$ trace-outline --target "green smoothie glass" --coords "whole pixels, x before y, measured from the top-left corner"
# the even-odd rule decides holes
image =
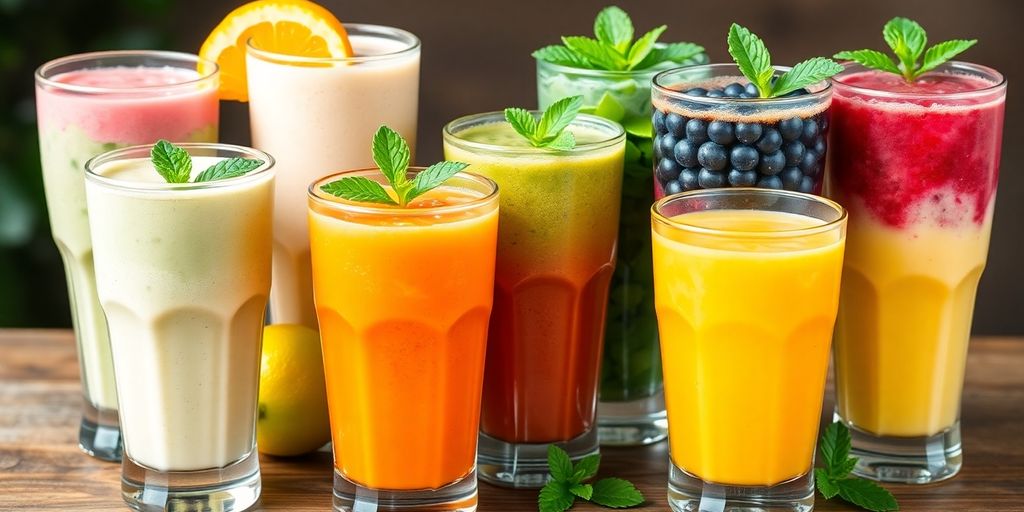
[[[605,341],[599,393],[598,429],[601,445],[643,445],[659,441],[667,437],[667,428],[657,327],[654,306],[649,208],[654,200],[652,135],[651,83],[655,74],[682,64],[668,61],[639,70],[619,71],[577,68],[537,59],[537,84],[539,108],[544,109],[563,97],[578,95],[583,96],[583,111],[620,123],[626,131],[625,156],[617,262],[610,289],[605,331]],[[681,65],[699,64],[708,62],[706,54],[701,53]]]

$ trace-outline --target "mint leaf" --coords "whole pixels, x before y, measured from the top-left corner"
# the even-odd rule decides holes
[[[840,422],[833,422],[827,426],[822,434],[819,444],[819,449],[821,453],[825,467],[831,476],[837,478],[844,478],[850,471],[843,472],[851,447],[851,437],[848,428]]]
[[[600,463],[601,454],[595,454],[582,458],[574,467],[571,482],[577,484],[595,476],[598,470]],[[584,499],[590,499],[588,497]]]
[[[621,70],[625,68],[626,64],[626,60],[624,56],[613,48],[605,45],[599,41],[585,36],[570,36],[568,37],[562,37],[563,44],[568,48],[600,68],[608,70]]]
[[[826,499],[830,499],[839,494],[839,488],[826,469],[820,468],[816,468],[814,471],[814,476],[817,489]]]
[[[902,74],[896,63],[894,63],[890,57],[883,53],[875,50],[865,49],[860,50],[844,51],[835,54],[833,57],[837,59],[847,60],[851,60],[865,67],[878,70],[898,74]]]
[[[553,139],[545,143],[543,147],[559,151],[567,151],[573,149],[576,144],[575,137],[570,131],[563,131]]]
[[[769,52],[761,39],[747,29],[733,22],[730,28],[727,40],[729,52],[742,72],[758,89],[762,98],[769,98],[772,90],[771,81],[774,74],[774,70],[771,65]]]
[[[191,157],[188,152],[166,140],[160,139],[152,148],[150,152],[151,160],[157,172],[164,178],[167,183],[187,183],[190,177],[192,168],[192,162]]]
[[[372,144],[373,159],[390,184],[398,191],[399,186],[407,181],[406,172],[410,158],[410,149],[404,138],[390,127],[381,125],[373,137]]]
[[[537,59],[551,63],[560,65],[581,68],[589,68],[590,64],[586,59],[563,45],[551,45],[539,49],[533,52],[532,56]]]
[[[596,481],[593,485],[593,492],[590,501],[603,506],[613,508],[623,508],[638,505],[644,502],[644,497],[636,488],[633,484],[625,480],[617,478],[607,478]]]
[[[563,481],[552,480],[548,482],[541,490],[538,497],[539,512],[563,512],[571,507],[575,503],[575,498],[568,485]]]
[[[702,54],[706,50],[702,46],[691,43],[671,43],[661,47],[655,47],[641,63],[634,67],[634,69],[645,69],[666,62],[672,62],[681,64]]]
[[[594,33],[599,41],[616,49],[620,54],[625,53],[629,47],[634,35],[634,28],[631,19],[625,11],[616,6],[609,6],[600,11],[594,22]]]
[[[590,500],[593,494],[593,487],[589,484],[581,484],[573,484],[569,489],[573,495],[588,501]]]
[[[783,74],[774,84],[772,88],[772,96],[777,97],[802,88],[808,85],[814,84],[833,76],[844,69],[841,65],[830,59],[822,57],[815,57],[797,64],[790,70]]]
[[[203,182],[227,179],[242,176],[253,170],[259,168],[264,162],[257,159],[232,158],[222,160],[197,175],[193,182]]]
[[[535,136],[537,140],[544,142],[550,142],[557,138],[568,125],[576,118],[583,103],[583,96],[570,96],[559,100],[549,106],[542,115],[536,127]]]
[[[321,190],[327,193],[337,197],[352,201],[366,202],[396,205],[397,204],[379,183],[362,176],[348,177],[339,179],[321,186]]]
[[[571,478],[573,471],[573,465],[568,455],[564,450],[553,444],[548,446],[548,463],[550,474],[555,481],[566,482]]]
[[[459,162],[443,161],[432,165],[417,174],[412,181],[412,188],[406,196],[406,201],[410,201],[426,192],[439,186],[444,182],[467,167],[468,164]]]
[[[627,69],[631,70],[635,68],[644,61],[654,48],[657,40],[667,28],[667,25],[662,25],[648,32],[632,44],[626,57],[627,65]]]
[[[510,107],[504,110],[505,119],[517,133],[531,141],[532,144],[539,142],[534,138],[537,131],[537,121],[531,112],[521,108]]]
[[[838,486],[838,494],[844,500],[872,512],[886,512],[899,510],[895,497],[887,490],[872,481],[861,479],[843,479],[834,483]]]
[[[977,43],[976,39],[970,40],[952,40],[939,43],[931,47],[925,52],[923,62],[919,68],[915,71],[915,77],[922,75],[936,68],[940,65],[948,61],[957,55],[965,51]]]
[[[899,60],[905,75],[908,79],[912,79],[917,61],[923,53],[927,42],[927,37],[923,28],[915,21],[901,17],[896,17],[887,22],[883,29],[883,37]]]

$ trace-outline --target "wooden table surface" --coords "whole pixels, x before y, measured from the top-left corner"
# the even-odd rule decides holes
[[[71,332],[61,330],[0,330],[0,511],[45,510],[127,510],[119,495],[119,465],[97,461],[81,453],[76,446],[80,404],[78,372]],[[962,473],[948,482],[930,486],[889,485],[904,511],[939,511],[1024,510],[1024,339],[981,338],[971,341],[962,419],[965,464]],[[256,510],[275,511],[330,511],[331,461],[327,452],[296,459],[262,457],[263,493]],[[605,449],[600,475],[628,478],[638,485],[649,501],[635,510],[666,510],[667,444],[663,442],[650,447],[633,449]],[[536,491],[514,491],[480,484],[480,512],[536,511]],[[818,496],[817,510],[856,510],[835,500],[827,502]],[[606,510],[588,504],[578,505],[573,510]],[[830,395],[826,400],[825,411],[832,410]]]

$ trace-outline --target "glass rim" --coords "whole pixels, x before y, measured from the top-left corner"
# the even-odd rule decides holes
[[[714,98],[703,96],[690,96],[680,90],[671,88],[665,81],[669,76],[679,73],[685,70],[689,71],[733,69],[737,71],[736,76],[745,77],[739,70],[739,66],[733,63],[711,63],[677,67],[665,70],[652,77],[652,91],[656,91],[670,98],[711,105],[765,105],[780,106],[799,105],[822,100],[830,96],[832,92],[832,81],[828,79],[812,84],[812,86],[822,85],[821,89],[804,95],[788,97],[764,98]],[[790,71],[793,67],[776,65],[772,66],[775,71],[784,73]],[[709,75],[709,79],[714,77]]]
[[[46,62],[38,67],[34,74],[36,84],[65,91],[86,94],[94,94],[155,93],[193,87],[213,79],[220,73],[219,65],[195,54],[182,52],[158,50],[111,50],[75,54],[57,58]],[[182,66],[178,69],[196,70],[198,77],[177,83],[124,87],[111,87],[71,84],[54,80],[54,75],[50,73],[53,69],[66,64],[95,62],[104,59],[116,59],[143,58],[146,57],[157,58],[184,63],[191,63],[192,67]],[[117,67],[108,65],[95,67],[85,65],[78,69],[105,69]],[[207,73],[200,73],[200,64]]]
[[[625,140],[626,136],[625,130],[620,124],[602,117],[590,114],[578,114],[570,125],[583,121],[595,125],[614,131],[615,135],[593,142],[578,144],[572,149],[566,150],[555,150],[530,146],[513,146],[473,141],[464,138],[459,135],[461,125],[470,124],[474,126],[502,122],[507,122],[503,111],[494,111],[463,116],[446,123],[443,129],[443,140],[464,149],[471,150],[480,150],[492,153],[512,155],[576,155],[611,147]],[[538,110],[528,110],[535,116],[539,116],[542,111]]]
[[[102,165],[130,158],[145,158],[156,144],[149,144],[129,146],[102,153],[89,159],[85,164],[85,180],[100,184],[106,187],[125,191],[154,193],[223,188],[240,185],[263,178],[274,166],[276,162],[271,155],[255,148],[230,144],[216,143],[192,142],[188,143],[175,143],[176,146],[186,150],[193,157],[192,150],[209,150],[231,152],[263,160],[263,165],[239,177],[197,183],[193,182],[181,183],[153,182],[144,182],[116,179],[96,173],[98,169]],[[136,154],[140,156],[128,157]]]
[[[946,99],[950,100],[969,99],[990,94],[1006,88],[1007,82],[1005,76],[993,68],[978,64],[962,61],[948,61],[928,73],[939,72],[953,68],[968,72],[973,76],[992,79],[993,84],[979,89],[946,93],[936,92],[903,92],[889,91],[882,89],[848,84],[839,80],[842,76],[870,69],[854,62],[843,62],[844,70],[833,77],[832,81],[836,89],[883,99],[897,99],[901,100],[916,99]]]
[[[484,196],[462,203],[422,208],[405,208],[390,206],[378,206],[373,203],[358,202],[330,196],[320,190],[318,186],[346,177],[362,176],[380,173],[380,167],[366,167],[335,172],[314,180],[307,188],[307,198],[317,205],[333,210],[366,215],[385,215],[393,217],[419,217],[455,213],[467,210],[471,210],[495,201],[499,192],[498,184],[493,180],[483,175],[463,170],[453,176],[457,178],[462,177],[485,187],[489,190]],[[416,175],[427,167],[411,166],[406,169],[407,174]]]
[[[281,53],[263,49],[256,46],[253,38],[247,38],[246,43],[246,53],[262,60],[283,65],[359,63],[383,61],[401,58],[419,51],[421,47],[421,41],[417,36],[403,29],[382,25],[359,23],[342,23],[347,32],[366,32],[367,37],[386,38],[406,42],[405,46],[398,50],[379,54],[347,57],[322,57],[300,56]]]
[[[653,204],[651,208],[652,220],[661,224],[687,233],[725,238],[736,237],[760,239],[783,239],[809,236],[828,232],[839,228],[847,222],[848,212],[841,204],[824,197],[800,192],[749,187],[736,187],[732,188],[702,189],[683,192],[664,197]],[[755,231],[736,229],[725,229],[709,228],[676,220],[660,212],[668,204],[676,201],[715,195],[746,195],[780,197],[804,200],[824,205],[838,213],[838,217],[830,221],[819,219],[821,224],[805,227],[767,231]],[[811,217],[803,214],[796,214]]]
[[[655,75],[664,71],[680,67],[680,63],[676,63],[672,68],[663,68],[653,67],[637,70],[606,70],[585,68],[581,68],[560,64],[550,62],[534,57],[538,65],[542,65],[560,73],[594,77],[605,77],[630,78],[641,77],[647,75]],[[668,46],[668,43],[660,42],[655,44],[655,48],[662,48]],[[709,59],[705,50],[696,56],[704,59]],[[682,65],[682,67],[701,65],[706,65],[707,61],[695,64]]]

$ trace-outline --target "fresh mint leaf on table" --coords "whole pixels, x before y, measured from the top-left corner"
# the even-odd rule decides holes
[[[936,44],[926,50],[927,34],[921,25],[914,21],[903,17],[896,17],[887,22],[883,29],[883,36],[896,58],[895,61],[883,52],[867,49],[838,52],[833,57],[837,59],[851,60],[868,68],[901,75],[907,82],[911,82],[968,49],[977,43],[977,39],[967,40],[954,39]]]
[[[395,198],[378,182],[362,176],[341,178],[321,186],[321,190],[331,195],[351,201],[367,202],[394,205],[405,207],[410,201],[439,186],[456,174],[466,168],[468,164],[457,162],[443,161],[432,165],[417,174],[412,180],[408,179],[407,173],[411,152],[407,142],[395,131],[389,127],[382,125],[374,135],[371,149],[374,161],[394,192]]]
[[[592,485],[584,482],[596,476],[600,461],[600,454],[587,456],[574,465],[565,451],[554,445],[548,447],[548,462],[551,479],[541,490],[538,497],[539,512],[563,512],[572,507],[577,498],[610,508],[625,508],[635,506],[644,502],[643,496],[631,482],[617,478],[607,478],[595,481]]]
[[[645,69],[667,61],[681,63],[703,53],[704,47],[690,43],[674,43],[657,47],[657,41],[667,27],[662,25],[651,30],[634,41],[634,27],[628,13],[616,6],[609,6],[600,11],[594,22],[594,37],[582,36],[568,36],[562,37],[563,44],[547,46],[537,50],[532,55],[537,59],[556,64],[585,69],[620,71],[628,71]]]
[[[825,467],[815,469],[815,482],[818,490],[824,498],[830,499],[838,495],[842,499],[861,508],[874,512],[886,512],[899,510],[896,500],[890,492],[872,481],[850,476],[858,459],[849,455],[852,442],[848,428],[840,422],[834,422],[828,426],[822,434],[819,444],[819,449]]]
[[[516,132],[528,140],[533,147],[557,150],[572,150],[575,146],[575,138],[573,133],[564,129],[577,117],[582,106],[583,100],[582,96],[570,96],[562,99],[550,105],[548,109],[544,111],[538,121],[530,111],[520,108],[506,108],[504,112],[506,120]]]
[[[152,148],[150,152],[151,161],[158,173],[169,183],[188,183],[192,169],[192,160],[187,151],[165,140],[160,139]],[[197,183],[221,180],[242,176],[264,164],[263,160],[239,158],[223,159],[197,175],[193,182]]]
[[[822,57],[815,57],[796,64],[792,69],[773,80],[775,71],[771,63],[770,53],[761,38],[747,29],[733,22],[730,28],[727,40],[729,52],[745,77],[758,88],[760,98],[772,98],[781,96],[831,77],[843,70],[841,65],[830,59]]]

